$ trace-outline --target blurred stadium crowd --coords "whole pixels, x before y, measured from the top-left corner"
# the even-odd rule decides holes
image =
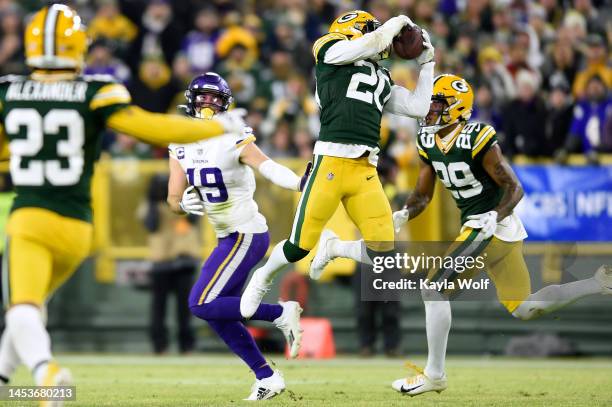
[[[155,112],[175,111],[184,100],[182,94],[192,76],[213,69],[227,79],[234,93],[236,106],[248,108],[248,123],[255,129],[261,147],[272,157],[310,157],[318,131],[318,109],[314,95],[312,43],[325,32],[335,17],[347,9],[360,8],[368,10],[382,22],[397,14],[405,14],[430,32],[436,51],[436,73],[451,72],[464,76],[473,86],[476,96],[474,118],[494,125],[501,137],[506,155],[522,154],[533,157],[550,157],[562,163],[571,152],[584,153],[591,162],[597,162],[599,152],[612,152],[612,108],[610,96],[612,81],[609,47],[612,37],[612,8],[606,0],[392,0],[386,1],[304,0],[77,0],[66,2],[79,10],[88,27],[91,41],[85,73],[110,74],[127,85],[136,104]],[[47,2],[34,0],[0,0],[0,74],[25,73],[22,28],[31,13]],[[383,119],[382,136],[385,154],[402,167],[416,162],[413,140],[418,127],[414,120],[389,115]],[[121,135],[109,135],[103,147],[114,157],[164,157],[165,151],[153,149]],[[414,62],[391,58],[385,62],[397,84],[412,87],[419,72]]]

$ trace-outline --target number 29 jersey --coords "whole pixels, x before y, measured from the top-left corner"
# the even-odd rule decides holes
[[[0,121],[4,134],[8,140],[11,157],[10,166],[11,177],[17,194],[13,206],[13,210],[24,207],[36,207],[51,210],[61,215],[91,222],[90,187],[94,164],[99,157],[103,130],[108,117],[129,105],[130,95],[123,85],[115,83],[111,76],[76,76],[62,80],[36,80],[27,76],[8,76],[0,78]]]
[[[169,156],[178,161],[185,173],[188,183],[196,187],[203,199],[206,213],[209,220],[213,226],[218,237],[224,237],[234,232],[247,233],[262,233],[268,230],[265,218],[259,211],[257,204],[253,198],[256,187],[255,177],[251,168],[240,162],[240,154],[245,145],[255,141],[254,135],[243,139],[233,134],[227,134],[190,144],[169,144]]]

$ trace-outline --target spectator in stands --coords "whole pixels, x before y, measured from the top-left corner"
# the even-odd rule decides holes
[[[503,150],[505,154],[511,157],[516,154],[524,154],[528,156],[552,156],[554,147],[546,144],[544,139],[546,116],[546,105],[537,92],[538,88],[538,79],[530,70],[520,70],[516,75],[516,80],[518,91],[516,99],[508,104],[504,114],[503,125],[505,140]]]
[[[503,55],[493,46],[484,48],[479,52],[478,59],[479,67],[480,71],[475,82],[480,86],[486,86],[491,90],[493,98],[493,102],[498,109],[515,97],[515,91],[513,79],[507,68],[503,64]]]
[[[304,25],[306,38],[309,43],[313,43],[328,30],[329,23],[337,16],[337,9],[327,0],[313,0],[308,2],[308,11],[306,16],[306,20]]]
[[[557,149],[565,145],[568,135],[573,116],[573,103],[569,84],[561,73],[556,73],[550,79],[550,91],[548,95],[547,106],[547,113],[544,138],[547,145]]]
[[[283,51],[276,51],[271,55],[270,60],[269,67],[261,72],[261,77],[257,89],[257,107],[262,108],[269,109],[274,106],[274,102],[283,98],[288,94],[287,87],[287,83],[290,77],[295,74],[290,53]],[[271,129],[261,129],[269,134]]]
[[[235,42],[227,52],[227,56],[222,60],[217,69],[218,73],[226,79],[231,89],[236,106],[240,107],[265,109],[267,106],[266,102],[258,104],[255,98],[260,74],[262,67],[254,57],[249,52],[246,46],[239,42]]]
[[[147,59],[142,62],[137,76],[130,81],[128,88],[133,99],[133,103],[147,110],[154,112],[162,113],[174,108],[171,104],[176,94],[181,90],[180,85],[172,76],[171,69],[161,60],[153,58]]]
[[[529,34],[523,30],[518,30],[514,35],[511,41],[510,50],[509,52],[510,60],[507,65],[507,69],[516,81],[518,72],[522,70],[527,70],[536,75],[537,80],[539,80],[539,72],[536,71],[534,67],[530,65],[529,54],[531,47],[531,40]]]
[[[475,100],[471,119],[489,124],[499,131],[502,129],[502,119],[500,111],[497,108],[498,104],[494,103],[494,97],[491,89],[486,83],[476,89]]]
[[[608,65],[608,58],[607,47],[603,38],[595,33],[587,37],[586,64],[585,68],[578,73],[575,79],[573,88],[574,96],[578,99],[582,98],[585,94],[587,83],[593,75],[599,76],[608,88],[612,87],[612,69]]]
[[[253,36],[251,31],[242,26],[242,20],[237,12],[230,12],[225,18],[227,28],[219,38],[217,44],[217,53],[220,59],[224,59],[227,57],[231,58],[231,54],[237,46],[245,52],[245,56],[240,59],[252,66],[259,57],[259,50],[256,36]],[[233,84],[229,83],[230,87]]]
[[[124,55],[129,45],[135,38],[138,32],[136,25],[125,16],[121,14],[116,0],[97,0],[98,8],[94,17],[89,24],[88,34],[93,41],[102,38],[113,42],[113,45],[120,55]]]
[[[137,74],[140,68],[140,61],[145,60],[157,59],[164,61],[167,66],[171,66],[174,60],[176,54],[180,48],[182,35],[182,31],[178,22],[173,19],[172,9],[168,0],[153,0],[148,2],[139,22],[139,33],[131,45],[127,60],[133,75]]]
[[[542,76],[544,79],[543,88],[549,90],[551,87],[550,79],[561,74],[568,84],[572,84],[576,75],[577,69],[577,57],[571,44],[565,36],[559,31],[557,40],[553,44],[551,54],[545,62],[542,68]]]
[[[216,10],[209,6],[198,11],[194,20],[194,30],[190,31],[183,40],[181,50],[182,54],[186,57],[191,67],[192,74],[196,74],[206,72],[212,70],[216,60],[216,49],[217,41],[220,35],[219,26],[219,16]]]
[[[276,126],[272,134],[262,147],[262,151],[268,156],[278,158],[283,158],[294,157],[298,154],[293,143],[290,124],[286,121],[279,121]]]
[[[581,152],[585,154],[590,163],[597,163],[597,151],[608,152],[612,152],[612,136],[609,132],[611,127],[607,125],[612,115],[612,101],[609,90],[601,77],[597,75],[593,75],[587,82],[584,98],[578,101],[574,109],[573,120],[570,129],[570,135],[565,146],[564,150],[559,156],[559,161],[564,161],[567,152]]]
[[[90,46],[86,65],[83,72],[88,75],[96,75],[101,74],[113,76],[117,81],[127,84],[130,78],[130,70],[120,59],[113,57],[113,48],[107,39],[102,37],[94,42]]]
[[[279,19],[274,28],[273,35],[270,36],[267,46],[269,47],[270,51],[281,50],[289,54],[293,64],[297,70],[301,71],[303,75],[309,74],[314,65],[314,60],[311,54],[311,46],[303,40],[304,34],[302,28],[292,23],[290,19]],[[270,56],[270,52],[266,53]]]
[[[19,10],[15,5],[7,8],[0,15],[0,28],[1,32],[0,47],[0,74],[21,74],[27,72],[24,62],[24,54],[22,37],[23,35],[21,15]]]

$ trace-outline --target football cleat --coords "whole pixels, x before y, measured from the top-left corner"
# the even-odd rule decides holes
[[[294,301],[289,301],[285,302],[281,301],[279,303],[283,308],[283,312],[280,317],[279,317],[273,321],[274,325],[282,331],[288,344],[290,358],[296,358],[300,348],[303,330],[300,324],[300,315],[303,311],[298,302]]]
[[[447,380],[446,375],[439,379],[434,380],[427,377],[423,372],[412,377],[395,380],[392,384],[392,388],[400,393],[415,396],[424,393],[434,391],[439,393],[447,388]]]
[[[318,244],[318,248],[316,253],[311,263],[309,272],[311,279],[318,280],[321,276],[326,266],[333,258],[330,253],[329,249],[329,245],[334,239],[339,240],[338,236],[330,229],[325,229],[321,234]]]
[[[244,291],[241,298],[240,305],[240,311],[242,316],[247,319],[253,316],[253,315],[257,310],[263,298],[270,288],[271,282],[261,281],[256,271],[255,272]]]
[[[54,361],[50,361],[47,365],[45,374],[42,381],[42,382],[37,385],[44,386],[69,386],[73,384],[73,381],[71,373],[68,368],[62,368]],[[63,401],[55,400],[56,401],[49,400],[40,402],[40,407],[59,407],[63,405]]]
[[[607,295],[612,295],[612,265],[602,265],[595,273],[594,277],[597,282],[601,285],[602,290],[602,294]]]
[[[243,399],[247,401],[254,401],[270,399],[282,393],[285,389],[285,384],[284,379],[280,371],[276,370],[272,376],[259,380],[258,378],[252,387],[251,393],[248,398]]]

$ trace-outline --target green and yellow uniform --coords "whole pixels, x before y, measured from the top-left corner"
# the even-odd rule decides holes
[[[438,135],[422,132],[417,136],[417,150],[422,161],[431,166],[442,183],[451,193],[461,213],[462,230],[447,254],[457,256],[476,256],[486,250],[486,269],[489,276],[496,286],[498,297],[504,306],[511,312],[531,293],[529,273],[522,255],[522,241],[526,236],[523,226],[517,216],[512,214],[498,223],[498,228],[494,236],[484,241],[478,239],[479,230],[471,227],[467,216],[481,214],[493,210],[499,204],[503,191],[488,174],[483,165],[483,158],[487,151],[498,142],[495,130],[492,126],[474,121],[470,121],[462,124],[443,141]],[[431,270],[429,277],[431,281],[468,279],[474,277],[478,270],[470,270],[460,273],[450,270]]]
[[[394,239],[391,208],[378,178],[374,158],[379,148],[381,119],[384,106],[390,97],[392,83],[388,71],[373,60],[361,60],[351,63],[339,65],[325,62],[325,54],[335,43],[348,39],[344,34],[329,33],[319,39],[313,46],[313,52],[316,62],[316,97],[321,109],[321,128],[316,146],[312,173],[300,198],[291,233],[290,242],[304,250],[311,250],[316,244],[323,228],[341,202],[365,240],[373,250],[389,250]],[[386,242],[382,246],[378,242]]]

